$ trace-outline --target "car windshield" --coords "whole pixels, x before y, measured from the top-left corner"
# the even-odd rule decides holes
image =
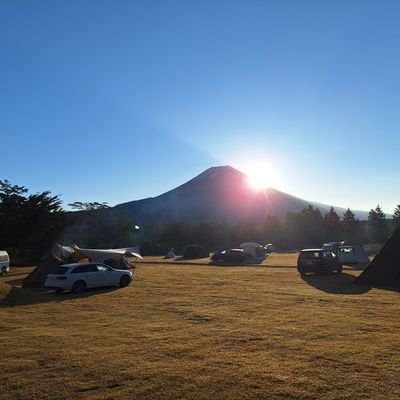
[[[97,265],[98,272],[99,271],[103,271],[101,272],[110,271],[113,269],[111,267],[104,265]]]
[[[320,258],[320,252],[316,251],[310,251],[306,252],[301,252],[299,258],[302,259],[316,259]]]
[[[60,275],[65,274],[69,269],[69,267],[66,267],[61,266],[57,267],[50,272],[51,274],[55,274]]]

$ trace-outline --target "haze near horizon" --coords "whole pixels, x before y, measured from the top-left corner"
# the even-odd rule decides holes
[[[260,183],[304,199],[367,211],[378,204],[390,215],[400,200],[397,160],[400,146],[399,129],[400,57],[396,50],[399,37],[400,4],[395,1],[355,1],[345,2],[293,1],[153,1],[117,1],[53,2],[3,1],[0,6],[0,31],[2,46],[0,113],[0,128],[3,152],[0,179],[28,187],[33,192],[48,190],[61,196],[64,206],[75,201],[105,201],[112,205],[159,195],[180,185],[212,166],[229,165],[249,175],[257,175]]]

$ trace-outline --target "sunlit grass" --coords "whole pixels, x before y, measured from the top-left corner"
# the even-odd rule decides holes
[[[297,254],[274,254],[262,265],[243,267],[227,267],[203,265],[171,264],[137,264],[134,283],[127,288],[89,291],[81,296],[18,288],[21,275],[0,278],[1,287],[13,287],[4,297],[0,310],[1,382],[0,399],[300,399],[399,399],[400,332],[398,292],[353,285],[353,277],[360,273],[346,268],[343,275],[310,276],[302,280],[294,267]]]

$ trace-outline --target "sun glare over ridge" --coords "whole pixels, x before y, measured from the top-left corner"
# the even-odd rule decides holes
[[[260,175],[256,174],[257,175],[252,175],[248,176],[248,183],[253,189],[258,190],[267,189],[270,185],[270,184],[267,178],[261,174]]]
[[[261,190],[276,186],[278,183],[278,178],[276,173],[272,167],[264,164],[259,164],[246,168],[244,171],[248,177],[247,181],[250,187],[256,190]]]

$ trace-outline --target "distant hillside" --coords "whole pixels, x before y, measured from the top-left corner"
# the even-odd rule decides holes
[[[233,222],[246,219],[263,220],[268,216],[285,217],[288,212],[299,212],[310,204],[319,208],[322,213],[329,211],[330,205],[307,201],[279,191],[272,188],[256,191],[249,186],[246,175],[230,166],[211,167],[184,184],[170,191],[156,197],[133,201],[118,205],[114,208],[130,216],[138,223],[149,221],[165,222],[172,221],[197,222],[222,221]],[[358,219],[367,219],[368,212],[363,211],[353,211]],[[334,206],[336,212],[340,215],[344,212],[344,208]]]

